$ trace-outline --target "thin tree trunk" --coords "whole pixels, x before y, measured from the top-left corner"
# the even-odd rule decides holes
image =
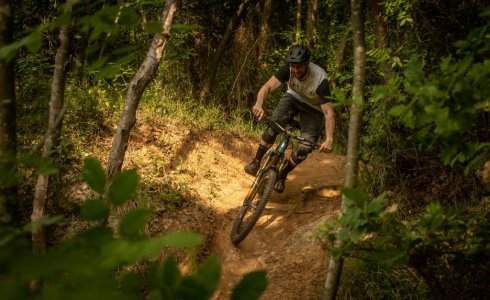
[[[299,42],[301,38],[301,31],[302,13],[302,0],[297,0],[296,22],[295,31],[295,38],[296,42]]]
[[[262,0],[262,6],[260,22],[259,35],[258,40],[259,38],[258,47],[258,55],[257,59],[262,69],[263,65],[263,60],[267,52],[268,44],[268,38],[270,31],[269,25],[272,8],[272,0]]]
[[[337,74],[339,73],[345,59],[348,42],[349,37],[351,30],[349,27],[344,33],[344,34],[339,44],[339,48],[336,56],[335,63],[335,68],[334,73]],[[332,87],[332,88],[336,88],[337,86],[337,82],[336,77],[333,77],[331,81]]]
[[[315,47],[316,39],[316,25],[318,10],[318,0],[308,0],[308,11],[306,23],[306,32],[308,44],[308,48],[313,49]]]
[[[378,0],[376,1],[368,1],[368,10],[370,19],[374,22],[374,32],[376,48],[382,51],[386,50],[386,31],[382,11],[380,6],[382,2]],[[388,62],[384,62],[383,69],[383,78],[384,84],[388,83],[391,71],[390,66]]]
[[[154,77],[156,73],[161,60],[162,55],[169,38],[170,34],[171,25],[173,21],[174,14],[178,4],[179,0],[167,0],[162,16],[162,33],[156,34],[153,39],[150,47],[143,62],[134,76],[129,85],[127,93],[124,107],[116,133],[114,137],[110,154],[107,166],[108,183],[106,188],[107,192],[116,174],[121,170],[128,144],[130,133],[136,121],[136,111],[143,93],[148,85]]]
[[[14,62],[0,59],[0,226],[4,224],[13,224],[14,220],[17,202],[17,184],[16,175],[17,171],[16,162],[17,145],[16,136],[16,119],[15,96],[15,79]],[[10,43],[12,39],[12,8],[10,0],[0,0],[0,48]]]
[[[365,81],[365,67],[366,59],[365,54],[364,17],[364,0],[351,0],[351,20],[353,36],[354,66],[354,70],[353,89],[352,93],[354,100],[354,104],[352,104],[350,114],[348,140],[346,174],[344,186],[348,188],[355,188],[357,184],[359,145]],[[335,259],[331,258],[325,284],[324,300],[328,300],[335,299],[339,285],[343,262],[343,258]],[[342,200],[341,215],[345,210],[345,195]],[[334,247],[342,247],[341,243],[338,239]]]
[[[48,132],[44,141],[42,154],[42,158],[46,160],[50,158],[52,149],[59,145],[61,135],[63,114],[64,114],[64,106],[66,75],[66,68],[70,54],[71,38],[71,29],[67,26],[61,26],[59,35],[60,43],[56,53],[53,80],[51,86],[51,94],[49,111]],[[33,210],[31,216],[31,221],[34,222],[43,217],[48,193],[49,181],[49,175],[42,174],[38,176],[33,203]],[[32,232],[33,250],[39,252],[44,251],[46,247],[45,233],[44,228],[40,228]]]
[[[244,16],[247,8],[251,4],[257,0],[243,0],[238,9],[228,24],[225,32],[221,40],[213,54],[211,60],[209,61],[207,71],[204,75],[203,83],[199,97],[200,102],[205,103],[210,95],[211,87],[213,86],[217,71],[219,62],[225,49],[229,42],[233,33],[237,28],[240,22]]]

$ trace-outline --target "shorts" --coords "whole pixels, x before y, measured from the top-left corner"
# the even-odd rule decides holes
[[[273,113],[272,119],[284,127],[292,117],[299,115],[299,121],[301,133],[300,136],[311,143],[316,143],[321,136],[324,128],[324,114],[316,109],[302,102],[290,94],[286,92],[281,98]],[[275,140],[277,134],[269,127],[263,135],[268,135]],[[266,142],[271,143],[271,142],[264,139]]]

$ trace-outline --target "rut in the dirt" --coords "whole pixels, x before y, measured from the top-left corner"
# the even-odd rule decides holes
[[[239,246],[234,246],[229,239],[232,224],[236,214],[254,178],[243,172],[243,167],[252,155],[255,141],[251,140],[248,145],[241,140],[228,138],[226,145],[210,138],[202,137],[188,156],[189,162],[206,170],[206,174],[200,177],[191,185],[203,198],[211,208],[221,212],[222,220],[209,251],[218,253],[222,259],[223,266],[221,283],[214,299],[229,299],[232,288],[245,273],[259,269],[266,269],[269,283],[263,299],[316,299],[321,293],[327,266],[327,254],[321,242],[314,238],[316,227],[328,220],[335,220],[338,216],[340,201],[338,187],[342,186],[343,157],[317,153],[312,153],[305,162],[292,172],[288,178],[286,189],[283,194],[273,193],[271,199],[258,222],[249,235]],[[248,149],[238,156],[234,149]]]
[[[195,202],[192,206],[175,214],[175,218],[166,218],[153,224],[155,230],[165,230],[189,228],[200,232],[206,236],[206,243],[204,251],[206,255],[216,253],[222,258],[222,279],[213,299],[229,299],[232,288],[245,273],[262,268],[267,271],[268,285],[262,299],[317,299],[321,295],[327,267],[328,257],[325,246],[314,237],[317,226],[328,220],[335,220],[338,216],[340,204],[339,188],[343,185],[344,157],[314,152],[289,175],[286,184],[286,189],[283,194],[274,193],[257,223],[245,240],[237,247],[230,242],[230,229],[236,214],[254,178],[244,173],[243,168],[253,154],[257,141],[221,131],[201,131],[197,133],[188,133],[185,138],[179,142],[167,170],[172,174],[172,179],[185,184],[192,194]],[[143,151],[146,156],[159,148],[141,147],[130,151],[135,155]]]

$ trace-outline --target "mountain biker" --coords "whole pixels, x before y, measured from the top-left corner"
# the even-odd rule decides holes
[[[285,65],[278,70],[259,90],[255,104],[252,109],[254,116],[260,121],[265,115],[263,104],[269,93],[279,88],[283,83],[287,82],[287,90],[282,96],[274,111],[271,119],[284,126],[288,123],[291,118],[296,115],[300,116],[301,137],[313,144],[317,142],[324,128],[326,140],[319,147],[319,151],[331,151],[335,124],[335,116],[333,108],[326,98],[330,93],[326,71],[310,61],[310,51],[305,45],[294,45],[289,49]],[[287,164],[278,176],[275,190],[280,193],[284,191],[286,177],[296,166],[306,159],[307,155],[313,150],[311,145],[300,143],[297,148],[290,156]],[[260,161],[275,141],[277,134],[270,126],[263,132],[255,157],[252,162],[245,166],[246,173],[255,176],[260,167]]]

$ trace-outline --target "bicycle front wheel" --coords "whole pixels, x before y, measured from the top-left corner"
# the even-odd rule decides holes
[[[247,195],[234,223],[231,234],[231,239],[234,245],[238,245],[250,232],[259,218],[266,205],[269,198],[272,193],[277,178],[277,174],[274,169],[270,169],[266,172],[260,174],[256,184],[252,188]]]

